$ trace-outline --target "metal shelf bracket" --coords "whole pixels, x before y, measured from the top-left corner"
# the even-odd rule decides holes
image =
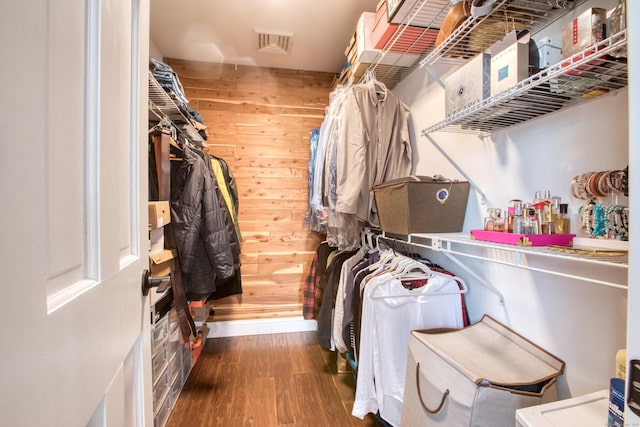
[[[480,188],[465,172],[445,150],[438,144],[430,134],[424,134],[424,135],[431,143],[449,162],[470,184],[473,188],[481,197],[481,204],[484,205],[486,204],[488,199],[485,194]]]

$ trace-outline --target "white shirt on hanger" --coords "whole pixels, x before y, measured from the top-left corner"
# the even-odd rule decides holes
[[[411,290],[405,288],[399,278],[387,272],[368,280],[364,289],[356,393],[352,414],[362,419],[368,413],[375,413],[379,410],[382,418],[393,426],[399,426],[401,418],[410,330],[440,327],[463,328],[462,296],[458,293],[439,295],[433,293],[459,291],[459,286],[454,277],[439,274],[429,278],[427,285]]]

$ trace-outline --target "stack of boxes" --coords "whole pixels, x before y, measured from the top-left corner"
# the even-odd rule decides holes
[[[344,84],[351,78],[357,80],[361,78],[369,68],[373,64],[395,67],[411,67],[428,47],[434,43],[438,30],[412,26],[406,26],[390,23],[388,19],[388,11],[386,0],[381,0],[377,5],[376,12],[364,12],[359,19],[354,33],[345,51],[347,63],[336,80],[335,84]]]
[[[170,250],[164,248],[164,226],[170,222],[170,209],[168,201],[151,201],[149,204],[149,231],[150,235],[149,268],[152,277],[161,277],[169,275],[175,269],[175,260],[178,252],[174,249]]]

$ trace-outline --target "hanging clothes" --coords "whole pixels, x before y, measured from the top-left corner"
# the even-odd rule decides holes
[[[412,167],[412,154],[408,129],[408,109],[400,99],[385,88],[383,84],[371,79],[366,83],[353,86],[346,101],[344,113],[345,119],[341,134],[341,141],[338,147],[336,210],[341,213],[354,215],[363,222],[377,224],[377,219],[374,209],[373,186],[400,177],[409,175]]]
[[[241,241],[235,208],[232,199],[233,190],[228,186],[228,177],[225,171],[226,163],[220,158],[215,158],[209,154],[202,151],[196,151],[210,168],[210,172],[214,178],[216,184],[214,188],[218,201],[218,205],[224,219],[226,233],[230,246],[234,262],[234,274],[229,278],[216,277],[215,282],[215,290],[207,297],[207,301],[223,298],[228,296],[242,294],[242,287],[240,265]]]
[[[335,256],[329,258],[327,268],[320,281],[321,299],[317,315],[317,331],[320,348],[331,350],[335,349],[332,337],[332,332],[333,318],[336,299],[336,292],[342,270],[343,263],[354,255],[354,252],[336,251]]]
[[[318,247],[305,283],[303,315],[305,319],[315,318],[318,322],[318,340],[322,348],[341,352],[353,367],[356,374],[356,394],[352,414],[361,418],[371,412],[386,425],[399,426],[402,409],[409,337],[411,329],[446,328],[458,329],[470,325],[464,297],[468,286],[452,273],[429,261],[404,255],[380,242],[370,231],[364,229],[360,236],[361,244],[357,251],[342,251],[324,242]]]
[[[226,186],[232,202],[233,206],[233,211],[238,216],[239,210],[239,197],[237,185],[233,174],[227,162],[224,158],[220,157],[210,154],[210,156],[218,162],[222,170],[223,176],[226,182]]]
[[[212,167],[213,173],[216,179],[217,185],[223,197],[224,201],[233,223],[238,242],[242,241],[238,220],[237,203],[237,189],[234,191],[229,185],[229,172],[225,162],[220,158],[209,155]]]
[[[304,221],[304,227],[311,229],[315,229],[319,226],[313,223],[316,219],[313,213],[313,207],[312,203],[315,174],[315,164],[317,155],[320,133],[320,128],[310,130],[310,155],[308,165],[308,187],[309,189],[308,206]]]
[[[205,299],[216,289],[215,282],[230,279],[234,274],[234,260],[223,214],[216,191],[217,184],[211,172],[210,162],[207,162],[185,142],[183,149],[181,162],[172,162],[171,215],[176,238],[176,244],[181,263],[184,283],[187,299],[191,301]]]
[[[337,249],[331,246],[324,240],[318,247],[314,256],[309,274],[305,280],[303,291],[303,318],[307,320],[316,319],[322,296],[321,292],[320,281],[326,270],[330,254],[335,253]]]
[[[378,225],[378,221],[374,198],[373,187],[386,181],[410,175],[412,166],[412,152],[408,127],[409,110],[403,102],[370,74],[365,83],[348,86],[339,86],[330,94],[330,103],[319,131],[319,137],[313,169],[313,178],[310,183],[310,219],[304,223],[314,231],[326,232],[328,242],[342,250],[350,251],[358,248],[360,243],[359,232],[363,225]]]
[[[409,338],[411,330],[441,327],[458,329],[465,326],[459,286],[452,276],[433,272],[420,275],[402,273],[402,267],[397,270],[392,269],[376,271],[363,282],[362,326],[358,359],[358,369],[355,400],[351,414],[362,419],[368,413],[379,413],[381,418],[393,426],[399,426],[402,412]],[[404,257],[398,265],[415,265],[419,265],[417,261]]]

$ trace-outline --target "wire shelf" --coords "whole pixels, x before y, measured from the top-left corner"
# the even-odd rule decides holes
[[[553,8],[548,0],[496,0],[492,10],[488,15],[476,17],[470,16],[450,35],[436,47],[434,32],[439,31],[451,7],[450,0],[418,0],[413,5],[403,21],[368,68],[375,73],[377,79],[392,88],[417,68],[429,67],[437,62],[446,65],[461,65],[470,58],[484,51],[514,29],[521,30],[527,29],[533,33],[548,25],[560,16],[567,12],[567,8]],[[395,61],[389,62],[389,55],[402,51],[415,52],[421,45],[423,50],[419,54],[415,62],[408,66],[403,65],[406,60],[406,55],[400,55]],[[405,45],[403,37],[410,30],[415,38],[411,44]],[[566,3],[573,8],[586,0],[574,0]],[[418,28],[422,29],[416,34]]]
[[[487,134],[597,97],[604,94],[617,91],[626,87],[628,83],[626,58],[616,58],[612,55],[626,48],[626,31],[622,31],[613,36],[522,81],[505,91],[468,106],[437,123],[422,130],[422,136],[438,131]]]
[[[565,9],[554,9],[547,0],[497,0],[490,14],[478,17],[470,16],[443,42],[425,55],[420,62],[420,67],[430,66],[443,59],[460,58],[466,60],[483,52],[513,30],[528,30],[533,33],[547,25],[560,14],[564,13]]]
[[[148,85],[149,97],[149,110],[152,112],[158,117],[158,121],[164,117],[168,118],[172,122],[177,125],[191,124],[174,101],[161,86],[154,77],[151,71],[149,71]]]

